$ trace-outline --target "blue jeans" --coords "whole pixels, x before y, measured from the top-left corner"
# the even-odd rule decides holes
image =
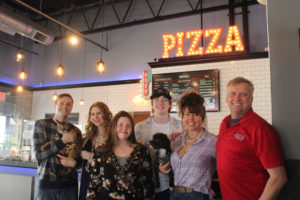
[[[36,200],[77,200],[78,198],[78,191],[77,187],[71,187],[69,188],[38,188],[37,197],[36,195]]]
[[[209,195],[199,192],[182,193],[178,193],[171,191],[170,192],[170,200],[209,200]]]

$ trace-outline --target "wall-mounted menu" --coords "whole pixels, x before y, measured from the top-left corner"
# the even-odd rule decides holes
[[[172,98],[172,107],[171,112],[177,112],[177,102],[180,98],[181,94],[186,91],[193,90],[198,91],[204,97],[207,111],[219,111],[220,108],[219,103],[219,69],[214,70],[192,71],[187,72],[183,72],[163,74],[153,74],[152,79],[152,89],[162,87],[170,91]]]

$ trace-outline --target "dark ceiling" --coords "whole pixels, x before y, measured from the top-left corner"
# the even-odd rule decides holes
[[[41,24],[46,27],[53,22],[17,2],[17,1],[21,1],[53,18],[58,20],[84,34],[88,34],[110,30],[135,25],[147,23],[180,17],[200,14],[202,19],[202,14],[208,12],[212,12],[220,10],[228,10],[230,24],[234,24],[234,16],[239,13],[234,13],[234,8],[243,7],[244,10],[247,10],[247,6],[254,4],[258,4],[256,0],[0,0],[1,4],[9,7],[31,19],[31,20]],[[62,29],[58,28],[55,33],[56,37],[60,37]],[[81,19],[80,26],[76,26],[79,16]],[[108,17],[104,18],[104,11]]]
[[[50,15],[53,13],[61,12],[65,9],[71,9],[79,6],[83,6],[89,4],[101,2],[102,0],[53,0],[23,0],[21,1],[45,13]],[[27,9],[14,0],[2,0],[2,2],[14,8],[23,12],[28,12],[32,14],[32,15],[36,15],[35,13],[31,12]]]

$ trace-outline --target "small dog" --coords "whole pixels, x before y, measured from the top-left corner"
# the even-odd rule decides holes
[[[167,136],[166,134],[161,133],[157,133],[153,135],[153,139],[149,142],[151,146],[155,151],[155,154],[153,160],[153,169],[154,173],[155,187],[158,188],[160,187],[159,174],[158,176],[159,170],[159,165],[162,160],[166,161],[167,163],[170,159],[171,152],[170,141]],[[170,186],[173,186],[174,180],[172,169],[169,174],[169,182]],[[163,155],[162,153],[163,151]]]

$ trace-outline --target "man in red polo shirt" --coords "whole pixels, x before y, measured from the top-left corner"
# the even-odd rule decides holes
[[[228,83],[227,103],[231,114],[224,119],[221,124],[217,144],[217,168],[222,196],[222,200],[274,200],[287,180],[282,153],[278,136],[272,126],[252,110],[253,94],[254,88],[252,83],[248,80],[241,77],[236,77]]]

